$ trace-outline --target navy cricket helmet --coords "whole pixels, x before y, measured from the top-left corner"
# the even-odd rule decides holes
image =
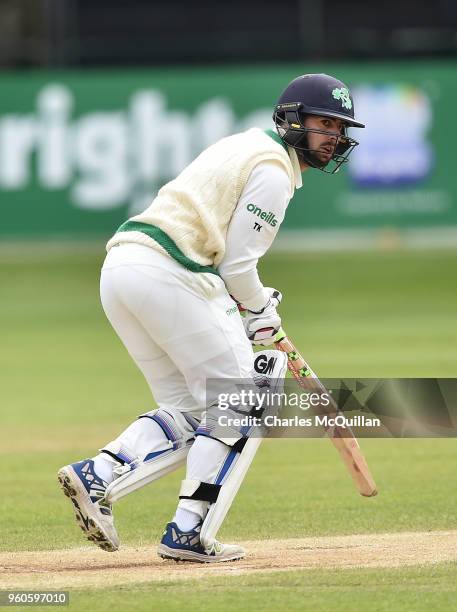
[[[306,164],[327,172],[336,173],[342,164],[348,161],[348,157],[358,143],[347,135],[346,127],[357,127],[361,128],[366,127],[354,118],[354,103],[349,90],[343,82],[331,76],[324,74],[307,74],[298,77],[291,82],[282,93],[275,108],[273,116],[279,135],[286,144],[294,148]],[[320,159],[318,150],[310,149],[308,142],[308,136],[310,132],[330,135],[334,144],[332,157],[326,161]],[[341,132],[335,139],[335,132],[322,129],[305,127],[304,123],[307,115],[334,118],[344,122]],[[324,169],[332,159],[335,166],[330,170]]]

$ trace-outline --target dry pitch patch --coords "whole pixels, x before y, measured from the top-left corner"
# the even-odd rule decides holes
[[[153,547],[126,547],[115,553],[106,553],[91,546],[67,550],[0,553],[0,588],[27,588],[104,587],[135,582],[155,582],[215,576],[245,575],[262,571],[285,571],[301,569],[373,567],[382,568],[429,564],[457,560],[457,531],[409,532],[391,534],[375,534],[244,542],[247,552],[246,558],[241,561],[214,565],[181,563],[163,560],[158,557]]]

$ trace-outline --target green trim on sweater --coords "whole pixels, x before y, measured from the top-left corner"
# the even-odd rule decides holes
[[[179,248],[176,244],[165,232],[155,225],[136,221],[128,220],[119,227],[117,232],[139,231],[148,236],[164,248],[167,253],[175,260],[186,268],[193,272],[204,273],[211,273],[219,276],[217,269],[211,266],[204,266],[188,258]]]
[[[273,140],[279,144],[285,149],[286,153],[288,153],[288,148],[286,144],[276,132],[271,129],[267,129],[266,131],[265,129],[265,134],[272,138]]]

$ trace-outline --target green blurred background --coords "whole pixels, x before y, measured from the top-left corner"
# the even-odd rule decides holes
[[[279,14],[277,3],[235,1],[225,8],[217,2],[175,3],[68,0],[4,0],[0,2],[0,287],[0,456],[3,484],[0,500],[0,548],[4,551],[40,550],[79,547],[82,541],[66,501],[58,490],[54,472],[63,464],[91,455],[138,414],[155,406],[148,388],[104,316],[97,292],[106,241],[125,218],[147,206],[163,183],[171,179],[204,148],[222,136],[253,126],[271,127],[271,110],[282,88],[299,73],[324,71],[343,79],[353,91],[356,114],[368,127],[350,134],[361,142],[346,168],[332,177],[314,170],[306,173],[274,246],[259,266],[263,282],[284,292],[281,314],[287,331],[317,373],[324,377],[455,377],[457,360],[456,292],[457,178],[454,170],[457,8],[451,1],[428,4],[384,2],[382,7],[360,3],[285,1]],[[378,482],[380,496],[371,500],[360,500],[331,445],[323,439],[265,442],[222,530],[222,538],[238,539],[337,534],[455,529],[455,445],[453,440],[365,440],[361,443]],[[214,587],[220,609],[233,609],[233,601],[248,609],[268,608],[269,593],[293,609],[328,609],[428,609],[439,601],[440,609],[455,609],[455,563],[435,570],[343,572],[335,583],[328,571],[302,571],[262,587],[230,578]],[[174,508],[181,472],[122,501],[115,511],[123,543],[154,547]],[[170,605],[179,604],[152,584],[140,596],[135,586],[109,594],[112,606],[134,597],[137,609],[150,609],[151,595]],[[106,609],[108,592],[80,594],[79,609],[87,609],[90,596]],[[186,605],[202,601],[185,593]],[[375,602],[375,594],[382,591],[383,601]]]
[[[0,75],[0,195],[3,214],[0,235],[3,239],[21,238],[34,239],[105,238],[127,217],[146,208],[162,184],[173,178],[203,149],[224,136],[254,126],[272,128],[271,111],[283,87],[298,74],[311,71],[332,73],[350,85],[355,101],[355,114],[368,127],[352,130],[351,135],[362,143],[353,152],[348,167],[333,177],[316,171],[306,173],[304,187],[295,194],[277,244],[295,248],[365,248],[375,246],[453,246],[457,235],[457,184],[449,142],[457,92],[454,62],[418,62],[362,65],[307,63],[276,66],[130,70],[14,73]]]
[[[457,88],[451,63],[418,62],[409,65],[299,64],[254,68],[241,67],[61,72],[3,73],[0,77],[4,94],[0,100],[0,203],[3,213],[0,252],[0,315],[1,361],[0,450],[4,466],[9,466],[10,492],[24,487],[38,497],[44,477],[46,494],[36,518],[42,529],[30,540],[25,507],[15,494],[0,505],[4,518],[14,513],[16,521],[3,520],[3,547],[63,546],[66,538],[78,540],[70,525],[50,538],[45,528],[50,505],[59,496],[52,477],[59,465],[92,454],[138,414],[155,406],[145,383],[106,320],[99,301],[98,284],[106,240],[127,216],[147,205],[158,189],[213,140],[253,124],[269,127],[271,108],[280,88],[303,67],[337,74],[353,86],[357,114],[369,127],[361,133],[359,151],[340,174],[332,176],[312,170],[304,175],[304,186],[291,203],[289,213],[273,249],[259,263],[264,284],[280,288],[285,297],[280,310],[286,330],[321,377],[454,377],[456,372],[457,312],[455,229],[457,221],[457,185],[447,135]],[[368,452],[372,447],[377,479],[389,490],[388,475],[396,472],[390,449],[396,448],[404,467],[410,459],[406,444],[366,441]],[[310,466],[338,464],[325,445],[317,444],[314,456],[302,441],[289,445],[282,467],[288,473],[304,453]],[[368,505],[355,531],[405,528],[408,522],[397,519],[386,493],[376,522]],[[291,512],[276,507],[274,534],[315,533],[315,521],[300,527],[298,517],[288,524]],[[350,514],[341,509],[338,520],[319,525],[321,533],[351,532]],[[342,502],[353,494],[351,484],[331,469],[323,479],[342,489]],[[430,441],[436,462],[443,464],[450,443]],[[435,527],[450,526],[448,502],[443,492],[443,512],[434,519]],[[415,518],[415,527],[421,529],[437,514],[426,507]],[[148,509],[166,516],[153,490],[148,495]],[[139,519],[140,532],[155,538],[161,528],[162,519],[151,529]],[[434,473],[436,464],[425,459],[416,465],[422,475]],[[262,462],[281,451],[271,444],[259,455]],[[61,524],[61,499],[50,515]],[[175,487],[165,484],[159,489],[174,499]],[[134,542],[138,531],[127,527],[127,541]],[[324,511],[309,498],[309,513]],[[261,488],[263,465],[253,477]],[[147,513],[131,501],[130,512]],[[450,463],[434,486],[447,479]],[[320,492],[325,507],[325,485]],[[411,498],[420,504],[419,492]]]

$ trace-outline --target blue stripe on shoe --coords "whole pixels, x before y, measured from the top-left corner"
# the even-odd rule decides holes
[[[97,502],[106,490],[107,484],[104,480],[97,475],[94,469],[94,461],[91,459],[87,459],[71,464],[71,466],[76,475],[85,488],[90,497],[92,502]]]

